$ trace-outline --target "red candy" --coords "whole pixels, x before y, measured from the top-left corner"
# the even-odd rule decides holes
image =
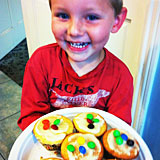
[[[58,130],[58,126],[54,125],[51,125],[51,128],[55,130]]]
[[[45,130],[49,129],[50,125],[49,123],[45,123],[43,127],[44,131]]]
[[[46,119],[41,122],[44,124],[49,124],[49,120]]]
[[[43,129],[45,130],[49,129],[50,125],[50,124],[49,120],[45,119],[42,121],[43,125]]]
[[[89,119],[87,119],[88,124],[89,123],[93,123],[93,121]]]

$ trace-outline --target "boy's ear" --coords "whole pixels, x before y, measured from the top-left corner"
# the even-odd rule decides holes
[[[118,32],[118,31],[121,27],[125,20],[127,15],[127,8],[123,7],[120,14],[115,18],[115,21],[112,28],[111,32],[114,33]]]

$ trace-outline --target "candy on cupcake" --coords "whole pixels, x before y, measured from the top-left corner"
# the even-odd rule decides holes
[[[38,120],[34,126],[33,131],[34,134],[38,141],[48,150],[56,150],[61,147],[60,146],[62,142],[66,136],[67,135],[73,132],[73,124],[71,120],[66,117],[65,117],[61,115],[52,115],[50,116],[46,116]]]
[[[108,153],[116,158],[123,159],[132,159],[136,158],[139,154],[139,150],[140,150],[139,144],[135,138],[132,135],[125,131],[121,129],[112,128],[104,133],[103,138],[103,143],[104,147]]]
[[[96,113],[90,112],[83,112],[85,113],[80,113],[75,116],[73,120],[73,122],[77,131],[83,133],[91,133],[95,135],[97,137],[101,136],[106,130],[107,129],[107,125],[103,117]]]

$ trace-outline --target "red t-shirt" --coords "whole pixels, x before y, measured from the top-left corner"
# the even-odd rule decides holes
[[[19,127],[23,130],[32,122],[43,115],[55,110],[63,108],[84,106],[89,107],[93,107],[99,109],[104,110],[120,118],[125,121],[129,124],[131,124],[131,109],[133,93],[133,79],[128,69],[124,63],[112,54],[105,48],[105,57],[101,63],[92,71],[80,77],[76,73],[71,66],[68,60],[67,55],[64,50],[60,48],[57,43],[44,46],[36,50],[27,63],[25,71],[22,91],[21,108],[21,115],[18,121]]]

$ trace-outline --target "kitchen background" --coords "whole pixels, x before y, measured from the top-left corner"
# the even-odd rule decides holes
[[[155,160],[159,160],[160,158],[159,150],[160,146],[160,120],[159,116],[160,112],[160,101],[159,97],[160,91],[160,15],[160,0],[129,0],[123,2],[128,9],[128,15],[125,23],[119,33],[111,36],[109,43],[106,46],[121,59],[127,64],[134,78],[134,97],[132,111],[133,122],[132,125],[145,141],[150,149]],[[6,0],[0,0],[0,78],[0,137],[0,160],[8,159],[9,152],[15,140],[21,132],[16,123],[20,113],[20,105],[21,91],[23,83],[23,76],[26,63],[33,52],[38,47],[46,44],[56,42],[51,32],[50,25],[51,25],[50,18],[51,18],[50,11],[48,4],[48,0],[12,0],[14,1]]]

